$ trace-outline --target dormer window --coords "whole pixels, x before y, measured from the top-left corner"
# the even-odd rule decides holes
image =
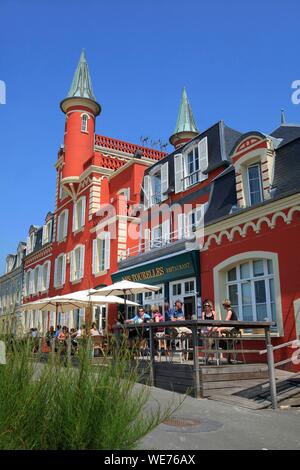
[[[35,241],[35,234],[36,233],[32,232],[27,239],[27,245],[26,247],[27,255],[31,253],[34,249]]]
[[[43,245],[51,242],[52,230],[52,220],[50,220],[43,226],[42,243]]]
[[[88,131],[88,122],[89,116],[87,114],[83,114],[81,117],[81,132],[83,132],[87,133]]]
[[[175,193],[180,192],[208,178],[208,174],[206,172],[208,165],[208,141],[206,136],[198,144],[193,147],[189,146],[185,153],[175,155],[174,159],[175,177]]]
[[[145,175],[144,180],[144,186],[143,188],[145,209],[158,204],[168,198],[167,192],[169,188],[168,161],[156,168],[152,169],[149,174]]]
[[[249,201],[250,205],[258,204],[259,203],[263,201],[262,181],[261,174],[261,168],[260,164],[256,164],[252,165],[247,168],[248,178],[248,183]]]

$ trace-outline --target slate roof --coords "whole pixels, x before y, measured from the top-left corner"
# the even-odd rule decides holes
[[[243,134],[225,125],[224,121],[220,121],[201,133],[200,134],[180,148],[175,150],[147,169],[145,175],[151,173],[162,164],[168,161],[169,165],[169,182],[170,192],[174,190],[175,183],[174,178],[174,156],[179,153],[183,153],[187,151],[205,137],[208,139],[208,164],[207,173],[218,167],[224,165],[230,165],[230,159],[229,154],[231,149],[236,141],[236,140]]]
[[[276,150],[272,191],[272,198],[258,205],[267,204],[274,200],[300,191],[300,126],[291,126],[282,125],[275,131],[270,136],[283,139],[281,143]],[[254,206],[244,209],[237,209],[235,178],[235,173],[233,165],[231,165],[213,180],[209,204],[205,216],[205,224],[209,224],[217,220],[225,217],[236,211],[242,211],[249,210]]]
[[[282,124],[270,134],[273,137],[277,138],[281,138],[282,140],[278,148],[300,137],[300,125],[294,124]]]

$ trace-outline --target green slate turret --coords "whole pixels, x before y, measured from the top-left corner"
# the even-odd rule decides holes
[[[172,145],[176,148],[178,148],[199,134],[193,115],[191,107],[187,95],[186,90],[187,89],[183,88],[181,101],[178,114],[176,126],[174,132],[169,140]]]

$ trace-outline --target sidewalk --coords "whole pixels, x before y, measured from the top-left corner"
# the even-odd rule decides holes
[[[139,449],[164,450],[205,450],[250,449],[254,450],[267,449],[271,450],[280,449],[300,449],[300,410],[268,410],[254,411],[205,399],[199,400],[187,396],[181,406],[171,418],[179,418],[175,421],[160,425],[143,439],[139,445]],[[155,406],[155,402],[159,403],[162,407],[174,399],[177,403],[184,396],[153,387],[151,387],[151,404]]]

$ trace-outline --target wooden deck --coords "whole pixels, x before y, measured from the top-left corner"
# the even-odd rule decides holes
[[[245,364],[200,365],[200,383],[201,397],[251,409],[261,409],[271,407],[271,402],[267,364],[259,364]],[[195,395],[194,384],[193,367],[192,360],[185,363],[172,363],[164,361],[154,363],[152,384],[156,387],[184,394]],[[300,379],[293,378],[295,374],[281,370],[276,369],[275,373],[278,393],[278,401],[282,402],[300,393]],[[140,360],[139,365],[141,376],[142,383],[150,383],[151,380],[149,362],[145,360]]]

